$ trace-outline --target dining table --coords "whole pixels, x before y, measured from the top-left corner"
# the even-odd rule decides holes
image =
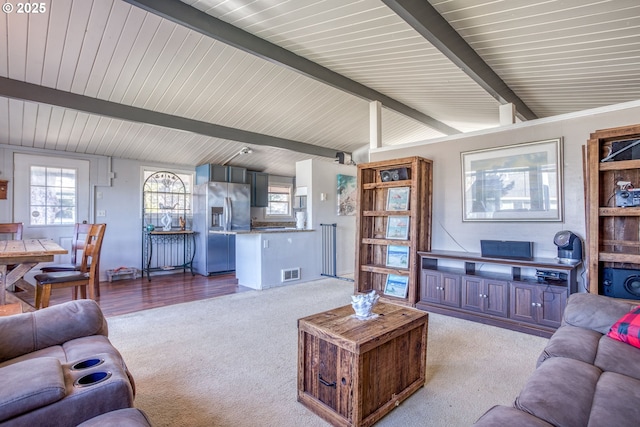
[[[16,286],[21,287],[32,287],[34,286],[25,280],[24,276],[38,264],[42,262],[52,262],[55,255],[67,254],[68,250],[62,247],[50,239],[25,239],[21,240],[10,240],[0,241],[0,274],[1,278],[0,282],[2,287],[0,290],[0,306],[6,305],[6,289],[13,290]]]

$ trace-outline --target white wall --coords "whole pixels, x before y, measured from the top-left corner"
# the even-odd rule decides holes
[[[37,149],[19,149],[9,146],[0,146],[0,178],[10,180],[7,200],[0,200],[0,222],[13,222],[13,153],[20,152],[86,159],[90,160],[90,186],[92,190],[90,205],[92,209],[90,221],[107,223],[107,227],[101,253],[101,280],[106,280],[105,270],[123,266],[140,268],[142,264],[142,252],[141,248],[142,236],[141,204],[142,166],[159,169],[194,170],[187,167],[167,164],[149,164],[131,160],[89,155],[81,155]],[[106,210],[106,216],[96,218],[95,214],[96,210]],[[101,192],[101,199],[95,196]],[[110,179],[112,171],[114,178]]]
[[[336,272],[338,276],[353,274],[355,266],[355,216],[337,216],[337,174],[356,176],[357,170],[355,166],[341,164],[314,159],[310,159],[296,163],[296,187],[307,187],[308,191],[307,202],[307,227],[317,230],[315,234],[317,240],[315,245],[319,249],[316,255],[320,266],[322,255],[320,250],[322,243],[321,224],[331,224],[336,223]],[[326,200],[321,200],[321,194],[326,194]]]
[[[131,267],[142,268],[142,190],[143,168],[155,170],[167,170],[179,172],[195,172],[195,167],[191,168],[181,165],[139,162],[134,160],[113,158],[112,163],[112,169],[114,176],[110,186],[96,186],[96,192],[102,192],[102,198],[95,199],[95,210],[103,210],[107,213],[105,217],[96,218],[96,222],[106,222],[107,226],[101,254],[101,271],[122,267]],[[187,218],[189,227],[191,218]]]
[[[534,241],[535,257],[554,257],[558,254],[552,238],[559,230],[570,230],[585,238],[585,210],[582,150],[593,131],[640,123],[640,100],[615,106],[517,124],[485,131],[394,147],[371,150],[371,162],[417,155],[434,160],[432,249],[480,252],[480,239]],[[557,222],[462,222],[462,197],[461,152],[550,139],[562,136],[564,149],[564,221]]]
[[[117,268],[122,266],[141,268],[142,262],[142,254],[141,250],[142,240],[142,191],[141,172],[142,164],[135,161],[123,159],[113,159],[112,165],[115,176],[111,186],[96,186],[96,192],[102,192],[102,199],[96,199],[96,210],[106,210],[106,217],[97,219],[97,221],[106,223],[107,227],[101,253],[101,270]]]

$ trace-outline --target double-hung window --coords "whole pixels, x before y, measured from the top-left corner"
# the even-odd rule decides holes
[[[268,188],[268,205],[266,211],[266,217],[292,217],[292,185],[288,184],[270,184]]]

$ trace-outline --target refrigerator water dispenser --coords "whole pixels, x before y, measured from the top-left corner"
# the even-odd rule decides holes
[[[211,223],[210,227],[214,228],[218,228],[223,226],[223,208],[221,207],[211,207]]]

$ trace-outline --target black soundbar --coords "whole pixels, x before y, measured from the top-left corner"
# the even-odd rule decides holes
[[[533,242],[527,241],[511,241],[489,240],[481,240],[481,256],[484,257],[516,259],[520,259],[529,260],[533,259]]]

